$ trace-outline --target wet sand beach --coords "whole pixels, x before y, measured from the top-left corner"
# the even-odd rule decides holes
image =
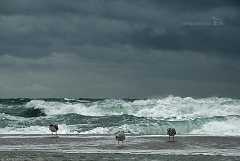
[[[182,160],[195,161],[209,160],[240,161],[240,137],[225,137],[203,136],[178,136],[175,142],[168,142],[168,136],[127,136],[126,143],[118,145],[113,136],[105,135],[60,135],[57,137],[49,135],[0,135],[0,154],[1,158],[0,161],[7,160],[56,160],[60,161],[65,160],[96,160],[100,161],[111,160],[154,160]]]

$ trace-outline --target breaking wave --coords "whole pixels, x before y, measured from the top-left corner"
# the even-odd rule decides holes
[[[138,134],[151,135],[166,134],[167,127],[175,127],[178,134],[187,135],[232,135],[230,136],[240,135],[240,99],[220,98],[215,97],[196,99],[189,97],[184,98],[171,96],[163,98],[157,98],[141,100],[101,99],[71,99],[67,98],[61,99],[41,99],[33,100],[28,98],[24,99],[0,99],[0,134],[45,134],[49,133],[48,126],[51,122],[60,124],[59,133],[66,134],[112,134],[121,129],[131,134]]]

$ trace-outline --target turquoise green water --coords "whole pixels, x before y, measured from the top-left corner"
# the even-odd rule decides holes
[[[144,135],[162,135],[166,134],[166,129],[170,127],[176,128],[178,135],[203,135],[236,136],[240,135],[240,127],[238,126],[240,122],[240,100],[228,98],[215,98],[217,97],[195,99],[190,97],[183,98],[179,97],[170,96],[163,98],[157,98],[140,100],[128,99],[56,99],[52,98],[46,99],[31,99],[27,98],[9,99],[0,99],[0,134],[49,134],[48,125],[53,123],[59,125],[59,134],[112,134],[119,130],[123,130],[129,134]]]

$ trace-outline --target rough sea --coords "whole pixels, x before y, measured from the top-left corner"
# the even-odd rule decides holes
[[[67,160],[176,160],[240,160],[240,99],[224,98],[213,97],[207,98],[198,98],[169,96],[149,99],[85,99],[56,98],[38,99],[23,98],[5,99],[0,99],[0,160]],[[114,133],[120,130],[124,130],[127,135],[127,141],[122,145],[117,145],[114,139]],[[171,143],[167,142],[166,129],[173,126],[177,132],[176,142]],[[58,137],[52,136],[48,129],[48,125],[53,123],[59,125]]]
[[[59,124],[59,134],[112,134],[121,129],[130,134],[143,135],[165,135],[167,127],[175,127],[177,131],[178,135],[201,135],[236,136],[240,135],[240,99],[222,98],[213,97],[209,98],[196,99],[189,97],[185,98],[170,96],[163,98],[158,98],[141,100],[121,99],[57,99],[52,98],[46,99],[31,99],[27,98],[5,99],[0,99],[0,134],[49,134],[48,125],[51,123]]]

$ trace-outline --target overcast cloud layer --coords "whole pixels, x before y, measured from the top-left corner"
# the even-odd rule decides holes
[[[198,1],[186,0],[173,0],[167,1],[157,0],[24,0],[0,0],[0,97],[115,97],[141,97],[164,96],[171,94],[181,96],[207,97],[209,96],[240,97],[240,4],[239,0],[202,0]]]

